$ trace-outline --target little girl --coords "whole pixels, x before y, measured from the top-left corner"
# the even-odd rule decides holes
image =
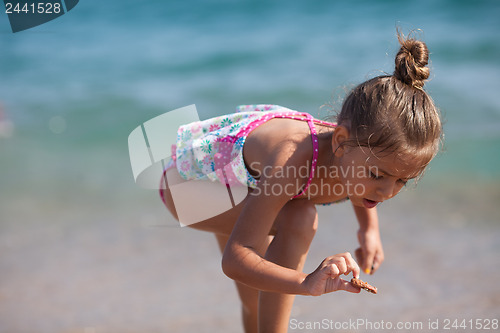
[[[355,254],[364,273],[373,274],[384,260],[376,208],[377,204],[394,197],[409,180],[419,176],[438,151],[442,134],[440,118],[432,100],[423,89],[424,82],[429,76],[427,47],[423,42],[399,35],[401,47],[396,57],[394,74],[376,77],[357,86],[346,97],[336,123],[315,120],[309,114],[271,105],[241,106],[237,113],[180,126],[172,162],[165,170],[160,192],[165,205],[180,222],[193,228],[214,233],[222,252],[222,269],[227,276],[235,280],[242,303],[245,332],[286,332],[295,295],[320,295],[339,290],[357,293],[358,289],[339,277],[351,273],[359,278],[360,267],[348,252],[325,258],[314,272],[307,274],[302,271],[318,222],[315,205],[350,200],[359,223],[358,236],[360,247]]]

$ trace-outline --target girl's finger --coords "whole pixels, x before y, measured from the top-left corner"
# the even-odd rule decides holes
[[[329,271],[329,275],[332,277],[336,277],[341,274],[340,273],[339,267],[334,263],[331,263],[328,267]]]
[[[336,264],[338,268],[339,272],[339,276],[340,274],[344,274],[349,271],[348,270],[347,260],[346,258],[341,256],[342,257],[337,258],[336,260]]]
[[[371,270],[372,263],[368,263],[368,257],[364,255],[366,251],[362,251],[364,250],[360,247],[355,250],[355,252],[356,258],[359,263],[363,269],[363,272],[367,274],[369,274]]]
[[[371,274],[374,263],[375,253],[373,252],[368,252],[367,254],[365,250],[365,260],[362,265],[363,269],[366,274]]]
[[[347,268],[346,275],[351,272],[353,272],[353,276],[356,278],[359,278],[360,270],[360,268],[356,262],[349,253],[349,256],[346,256],[346,262]]]
[[[338,279],[340,280],[338,290],[342,290],[353,293],[360,293],[361,289],[359,288],[354,287],[351,283],[342,279]]]
[[[375,271],[377,271],[381,264],[383,260],[383,255],[381,255],[378,253],[377,253],[374,258],[372,272],[371,271],[372,275]]]

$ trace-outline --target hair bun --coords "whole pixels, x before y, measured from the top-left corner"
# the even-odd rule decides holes
[[[398,34],[398,39],[401,47],[395,58],[395,67],[394,76],[401,81],[416,88],[421,89],[423,88],[425,81],[430,76],[429,68],[427,67],[429,55],[428,48],[424,42],[411,38],[405,38],[402,34]]]

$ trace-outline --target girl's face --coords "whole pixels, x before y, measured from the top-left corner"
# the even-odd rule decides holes
[[[340,175],[341,181],[348,194],[351,201],[354,205],[369,208],[373,208],[379,203],[394,197],[406,184],[409,180],[418,176],[421,173],[420,162],[410,156],[403,156],[395,154],[389,154],[377,151],[377,149],[370,150],[368,147],[346,147],[339,158]]]

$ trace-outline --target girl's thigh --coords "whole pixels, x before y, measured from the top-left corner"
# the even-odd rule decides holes
[[[248,194],[248,188],[244,187],[232,187],[228,189],[225,184],[217,182],[195,180],[189,181],[184,180],[179,174],[177,170],[174,168],[167,171],[162,181],[162,187],[160,191],[166,206],[175,218],[184,226],[188,226],[192,228],[222,234],[229,235],[231,232],[244,204],[246,203]]]

